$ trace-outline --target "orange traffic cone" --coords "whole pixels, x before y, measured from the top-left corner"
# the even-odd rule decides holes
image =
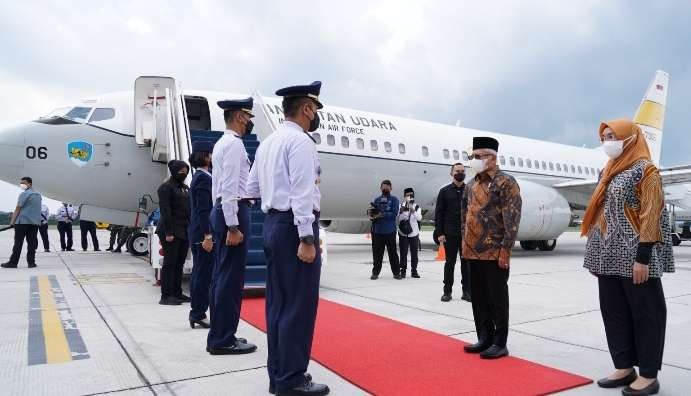
[[[443,244],[440,244],[439,246],[438,253],[435,259],[437,261],[445,261],[446,259],[445,249]]]

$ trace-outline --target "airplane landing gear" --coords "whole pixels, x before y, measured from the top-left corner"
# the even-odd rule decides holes
[[[538,241],[520,241],[520,244],[523,249],[529,251],[535,250],[538,246]]]
[[[541,251],[552,251],[556,248],[557,240],[555,239],[551,240],[527,241],[520,241],[520,245],[524,250],[531,251],[538,249]]]
[[[148,254],[149,247],[148,234],[140,231],[136,231],[128,240],[127,243],[127,247],[131,254],[135,256],[144,256]]]

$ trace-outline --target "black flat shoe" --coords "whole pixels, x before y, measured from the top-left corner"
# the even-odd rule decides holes
[[[491,339],[487,339],[489,340],[480,340],[477,342],[478,343],[465,345],[463,349],[467,353],[480,353],[488,349],[488,348],[492,346],[492,342]]]
[[[191,298],[189,296],[182,294],[174,297],[176,297],[178,299],[183,302],[188,303],[186,302],[191,302]]]
[[[8,262],[0,264],[0,267],[5,268],[17,268],[17,265],[14,265]]]
[[[269,387],[269,392],[270,394],[274,394],[276,393],[275,388],[276,387],[272,384],[270,384]],[[306,380],[311,381],[312,381],[312,377],[309,373],[305,373],[304,377],[305,375]]]
[[[35,268],[38,266],[34,263],[30,263],[29,265],[28,263],[28,268]]]
[[[235,344],[231,346],[226,347],[214,348],[207,347],[207,352],[213,355],[235,355],[252,353],[257,349],[256,345],[248,343],[244,343],[237,340]]]
[[[472,302],[470,294],[466,292],[464,292],[461,298],[463,300],[468,302]]]
[[[324,396],[329,394],[330,390],[328,386],[324,384],[318,384],[306,379],[304,383],[297,387],[288,390],[278,391],[276,396]]]
[[[193,330],[195,327],[195,325],[199,325],[202,328],[210,328],[210,324],[202,319],[196,320],[190,320],[192,319],[189,320],[190,326]]]
[[[451,294],[443,294],[441,298],[441,301],[444,302],[448,302],[452,300],[452,298]]]
[[[480,353],[480,357],[483,359],[497,359],[508,355],[508,349],[505,347],[501,347],[495,344]]]
[[[376,280],[378,279],[378,275],[372,274],[370,278],[372,280]]]
[[[627,376],[617,379],[603,378],[597,381],[598,386],[602,388],[615,388],[629,385],[637,379],[637,375],[635,370],[632,370]]]
[[[401,280],[402,278],[403,277],[399,274],[397,274],[393,276],[393,279],[397,280]]]
[[[628,386],[622,390],[622,395],[627,396],[653,395],[658,393],[660,389],[660,383],[656,378],[651,384],[644,388],[639,390],[634,389]]]
[[[412,271],[411,277],[414,278],[420,278],[420,277],[417,271]]]
[[[159,302],[160,305],[181,305],[182,303],[183,302],[174,297],[162,297]]]
[[[400,277],[402,278],[406,278],[406,272],[401,272]]]

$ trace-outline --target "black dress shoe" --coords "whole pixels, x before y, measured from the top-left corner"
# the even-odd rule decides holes
[[[169,296],[171,297],[162,297],[159,302],[160,305],[181,305],[182,303],[183,302],[175,297]]]
[[[492,342],[491,338],[487,339],[483,339],[474,344],[469,344],[464,346],[463,350],[467,353],[480,353],[492,346]]]
[[[448,302],[452,300],[452,298],[451,294],[443,294],[441,298],[441,301],[444,302]]]
[[[29,263],[28,266],[28,268],[35,268],[38,266],[34,263]]]
[[[256,345],[249,343],[244,343],[236,340],[235,344],[227,347],[221,347],[215,348],[207,347],[207,352],[213,355],[231,355],[246,354],[254,352],[257,348]]]
[[[113,249],[113,247],[109,247],[105,250],[108,251],[112,251]]]
[[[598,386],[602,388],[615,388],[629,385],[637,379],[637,375],[635,370],[632,370],[629,374],[622,378],[616,379],[603,378],[597,381]]]
[[[17,265],[12,264],[9,262],[4,263],[0,264],[0,267],[5,268],[17,268]]]
[[[407,272],[403,271],[400,273],[400,277],[402,278],[406,278],[406,273]]]
[[[392,277],[396,280],[401,280],[402,278],[403,277],[399,274],[397,274]]]
[[[66,251],[74,251],[74,249],[72,248],[68,248],[70,249],[66,249]]]
[[[297,387],[288,390],[278,391],[276,396],[323,396],[329,394],[330,390],[328,386],[324,384],[318,384],[306,379],[304,383]]]
[[[122,252],[120,248],[117,248],[113,250],[110,252],[116,253],[120,253]]]
[[[51,249],[46,249],[46,250],[43,251],[47,253],[52,251],[49,250]]]
[[[651,384],[644,388],[639,390],[631,388],[632,387],[628,386],[622,390],[622,395],[627,396],[653,395],[658,393],[660,389],[660,383],[656,378]]]
[[[378,279],[378,275],[372,274],[370,278],[371,280],[375,280]]]
[[[467,292],[463,292],[461,299],[468,302],[472,302],[470,294]]]
[[[202,319],[196,320],[189,319],[190,326],[193,330],[195,327],[195,325],[199,325],[202,328],[210,328],[210,324]]]
[[[181,295],[175,296],[175,297],[183,302],[191,302],[191,298],[189,296],[182,294]]]
[[[420,278],[420,277],[417,271],[415,270],[413,270],[411,274],[411,277],[414,278]]]
[[[497,359],[508,355],[508,349],[495,344],[491,346],[487,349],[480,353],[480,357],[483,359]]]
[[[274,385],[270,383],[269,388],[269,392],[270,394],[274,394],[276,393]],[[312,381],[312,377],[311,374],[307,373],[305,373],[304,377],[305,375],[306,380],[311,381]]]
[[[99,252],[102,250],[100,249],[94,249],[94,252]]]

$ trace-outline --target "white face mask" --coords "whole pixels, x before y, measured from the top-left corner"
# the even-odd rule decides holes
[[[478,174],[483,172],[486,168],[486,163],[484,159],[476,159],[478,158],[471,160],[471,165],[470,163],[471,168],[475,170]]]
[[[24,190],[28,189],[28,185],[26,184],[21,183],[19,186],[22,190]]]
[[[602,147],[604,152],[612,159],[619,157],[623,152],[624,147],[624,143],[628,140],[632,139],[634,135],[630,137],[623,140],[619,140],[607,141],[603,142]]]

